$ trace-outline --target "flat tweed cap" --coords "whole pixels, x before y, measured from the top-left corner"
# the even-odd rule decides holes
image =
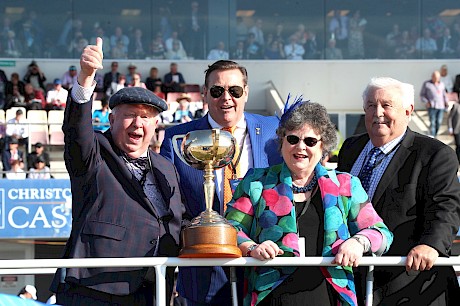
[[[160,112],[167,110],[168,106],[164,100],[160,98],[152,92],[146,89],[139,87],[126,87],[113,94],[109,101],[109,107],[112,109],[121,104],[144,104],[152,106],[156,108]]]

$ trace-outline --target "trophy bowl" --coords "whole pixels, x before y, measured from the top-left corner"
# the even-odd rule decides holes
[[[181,249],[179,257],[186,258],[202,258],[219,257],[232,258],[241,257],[241,252],[237,245],[237,230],[224,218],[218,213],[212,209],[212,205],[214,198],[215,188],[213,171],[226,166],[231,162],[235,153],[235,139],[229,132],[218,129],[202,130],[192,131],[184,135],[175,135],[172,140],[174,150],[179,158],[185,163],[194,168],[200,170],[204,170],[204,191],[206,206],[206,210],[192,220],[190,225],[185,228],[182,233],[183,248]],[[178,140],[182,138],[182,142],[179,149]]]

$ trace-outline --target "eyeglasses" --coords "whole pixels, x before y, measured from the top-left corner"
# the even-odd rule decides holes
[[[212,97],[214,98],[218,98],[222,96],[226,90],[225,88],[221,86],[213,85],[209,90]],[[240,98],[243,94],[244,90],[243,87],[239,86],[232,86],[227,89],[227,90],[232,97],[236,98]]]
[[[307,137],[303,139],[304,144],[309,147],[313,147],[322,139],[317,139],[313,137]],[[289,144],[294,145],[299,144],[297,143],[301,140],[298,136],[294,135],[287,135],[286,138]]]

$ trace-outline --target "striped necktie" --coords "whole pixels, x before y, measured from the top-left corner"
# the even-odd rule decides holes
[[[224,192],[223,201],[223,209],[222,213],[225,212],[227,204],[231,201],[232,197],[232,193],[230,181],[231,180],[238,177],[239,171],[238,163],[236,163],[238,159],[240,150],[238,145],[236,142],[235,147],[235,153],[232,162],[225,167],[224,169],[224,173],[223,188]],[[222,128],[222,130],[230,132],[233,136],[236,126],[232,127],[228,127]],[[236,177],[234,177],[234,170],[233,170],[235,163],[236,165],[235,173]]]

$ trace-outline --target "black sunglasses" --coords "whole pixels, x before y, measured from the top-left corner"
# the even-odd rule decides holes
[[[217,98],[221,97],[224,93],[226,91],[224,87],[213,85],[209,90],[211,95],[213,98]],[[227,90],[232,97],[236,98],[240,98],[243,94],[244,90],[243,87],[239,86],[231,86]]]
[[[303,139],[304,144],[309,147],[313,147],[322,139],[317,139],[313,137],[307,137]],[[288,135],[287,134],[286,139],[291,145],[295,145],[301,140],[298,136],[294,135]]]

